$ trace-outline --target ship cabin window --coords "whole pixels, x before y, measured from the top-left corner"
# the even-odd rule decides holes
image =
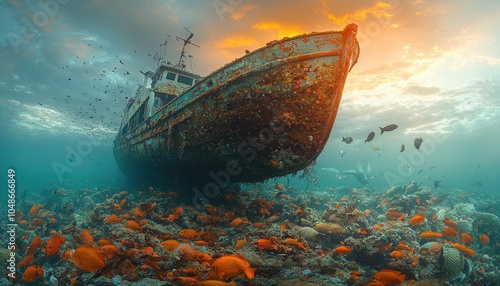
[[[155,112],[172,101],[172,100],[178,97],[172,94],[168,94],[156,92],[155,93],[153,104],[153,112]]]
[[[177,81],[180,83],[182,83],[190,86],[193,85],[193,78],[192,78],[185,76],[181,75],[178,75],[178,77]]]
[[[130,119],[127,125],[128,125],[128,129],[126,132],[133,129],[142,123],[146,117],[147,107],[147,102],[149,101],[145,101]]]
[[[165,79],[166,78],[168,80],[170,80],[175,81],[176,75],[176,74],[171,72],[167,72],[166,75]]]

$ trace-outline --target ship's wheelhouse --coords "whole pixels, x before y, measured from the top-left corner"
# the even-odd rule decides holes
[[[178,97],[201,80],[201,76],[167,65],[160,65],[154,74],[150,71],[143,73],[145,77],[143,85],[140,85],[134,98],[129,100],[127,104],[124,118],[120,131],[120,135],[126,134],[149,119],[153,115]],[[151,82],[149,86],[148,82]]]

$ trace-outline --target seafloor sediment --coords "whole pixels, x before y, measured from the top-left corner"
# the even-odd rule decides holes
[[[16,278],[9,280],[6,275],[0,281],[2,285],[30,284],[35,285],[401,285],[499,285],[500,258],[498,202],[483,195],[452,188],[431,189],[412,183],[382,190],[358,189],[349,187],[329,188],[322,192],[303,190],[275,183],[246,185],[237,190],[230,190],[201,205],[193,205],[177,191],[150,188],[134,190],[113,189],[53,188],[39,192],[33,191],[19,205],[16,216],[19,227],[16,233],[17,257]],[[1,253],[3,264],[10,253],[4,249]],[[3,241],[7,240],[6,232],[1,233]]]

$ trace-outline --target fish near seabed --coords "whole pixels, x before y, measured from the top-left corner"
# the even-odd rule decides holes
[[[342,142],[346,142],[344,143],[349,144],[353,142],[353,138],[351,137],[343,137]]]
[[[421,145],[423,141],[423,140],[420,136],[419,138],[415,138],[414,141],[414,146],[420,153],[421,151],[419,150]]]
[[[391,125],[388,125],[384,127],[379,127],[381,131],[381,135],[385,132],[392,131],[396,129],[397,127],[398,129],[398,125],[394,124],[389,124]]]
[[[405,150],[405,146],[406,145],[402,144],[400,150],[400,152],[404,152]]]
[[[373,132],[370,132],[366,140],[365,139],[365,143],[370,142],[375,136],[375,132],[371,131]]]

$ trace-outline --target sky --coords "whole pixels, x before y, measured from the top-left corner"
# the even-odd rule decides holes
[[[340,110],[331,136],[323,155],[317,160],[320,166],[335,166],[340,148],[356,156],[336,167],[351,168],[357,160],[375,159],[388,150],[399,149],[404,142],[409,150],[415,137],[424,137],[424,142],[437,142],[439,153],[448,162],[464,160],[475,166],[484,159],[485,166],[500,158],[498,147],[492,143],[500,140],[492,131],[497,130],[500,122],[500,51],[499,47],[500,5],[497,1],[392,0],[384,1],[314,0],[310,1],[218,0],[153,0],[143,1],[121,0],[95,0],[91,1],[59,0],[31,1],[3,0],[0,6],[0,129],[12,148],[2,148],[5,153],[16,154],[15,142],[35,142],[46,140],[59,140],[64,148],[88,141],[94,146],[109,149],[119,127],[123,109],[128,99],[134,96],[137,85],[143,82],[142,72],[156,69],[155,54],[163,54],[171,62],[178,62],[181,44],[175,37],[186,38],[186,29],[195,34],[191,41],[198,46],[188,46],[187,70],[204,76],[233,60],[274,40],[314,31],[341,30],[349,23],[357,23],[361,52],[358,62],[348,75]],[[362,142],[369,132],[392,123],[400,125],[394,133],[376,137],[373,143],[381,146],[378,154]],[[343,136],[352,136],[356,141],[351,145],[338,145]],[[394,169],[398,166],[400,159],[397,154],[392,157]]]

